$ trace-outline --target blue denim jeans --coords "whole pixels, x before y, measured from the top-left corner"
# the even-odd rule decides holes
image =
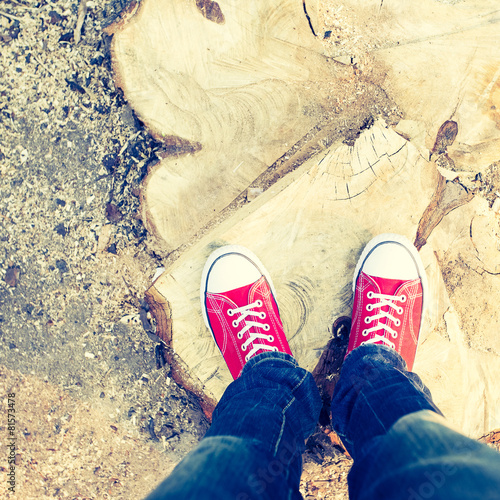
[[[332,424],[355,460],[348,479],[350,499],[418,500],[425,499],[500,499],[500,453],[449,429],[432,401],[430,393],[416,374],[407,371],[403,360],[397,353],[383,346],[365,345],[354,350],[346,359],[332,399]],[[148,500],[170,499],[183,500],[269,500],[300,499],[299,485],[305,441],[315,428],[321,405],[319,394],[311,374],[299,367],[293,358],[283,353],[268,352],[258,355],[248,362],[239,378],[228,386],[214,413],[212,426],[200,443],[149,496]]]

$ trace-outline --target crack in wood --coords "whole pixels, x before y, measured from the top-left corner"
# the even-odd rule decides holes
[[[312,373],[314,379],[319,389],[323,404],[319,420],[322,425],[327,425],[331,422],[329,417],[331,401],[334,389],[339,377],[341,368],[347,347],[351,325],[351,318],[343,316],[336,319],[332,327],[332,337],[323,351],[319,360]]]
[[[347,122],[343,126],[341,116],[336,119],[328,119],[319,123],[313,128],[260,175],[243,191],[235,198],[210,221],[203,227],[188,241],[174,250],[167,256],[166,267],[170,267],[180,255],[215,227],[228,218],[238,209],[247,203],[246,194],[248,189],[259,187],[266,191],[282,178],[296,170],[313,157],[319,154],[346,135]],[[372,115],[359,116],[359,128],[355,135],[359,138],[359,131],[369,129],[374,123]],[[339,198],[337,194],[337,187],[335,184],[335,197],[340,201],[353,198],[365,192],[377,178],[376,176],[367,188],[349,198]],[[401,151],[407,144],[403,144],[397,151],[391,154],[391,156]],[[386,135],[382,132],[383,137],[387,139]],[[324,161],[326,156],[319,161]],[[383,155],[388,157],[387,152]]]
[[[205,384],[209,381],[214,377],[215,377],[219,370],[219,367],[217,367],[204,381]]]
[[[306,17],[308,21],[309,26],[312,32],[315,37],[317,36],[313,27],[311,19],[307,11],[306,3],[305,0],[303,0],[303,9]]]
[[[484,273],[494,276],[500,275],[500,272],[496,273],[487,269],[482,266],[486,266],[489,264],[483,260],[479,251],[474,241],[473,234],[473,225],[475,218],[474,216],[471,220],[469,227],[469,235],[470,241],[476,253],[476,257],[481,264],[482,264],[481,269],[484,272],[478,272],[477,269],[475,270],[468,265],[469,269],[473,270],[480,275]]]

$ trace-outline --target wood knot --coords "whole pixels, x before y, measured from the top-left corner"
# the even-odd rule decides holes
[[[207,19],[218,24],[225,24],[225,18],[223,13],[218,3],[211,0],[196,0],[196,5],[198,9],[206,19]]]
[[[437,134],[435,143],[433,148],[431,152],[431,156],[435,154],[441,154],[446,153],[447,147],[453,144],[457,135],[458,131],[458,124],[454,121],[445,121],[441,126]]]

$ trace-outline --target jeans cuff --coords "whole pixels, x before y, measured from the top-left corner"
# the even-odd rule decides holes
[[[401,370],[407,371],[407,364],[400,354],[395,351],[395,350],[384,345],[374,344],[363,344],[352,351],[347,355],[344,361],[343,368],[353,363],[357,363],[363,356],[379,354],[383,356],[386,362]]]
[[[253,357],[245,364],[241,373],[240,377],[247,372],[256,366],[265,363],[276,361],[282,361],[285,363],[291,364],[295,367],[299,366],[295,358],[288,354],[280,352],[272,351],[268,351],[259,354]]]

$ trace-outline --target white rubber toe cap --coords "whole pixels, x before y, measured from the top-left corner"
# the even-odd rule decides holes
[[[379,277],[388,279],[411,280],[419,278],[419,274],[417,264],[412,255],[405,246],[397,242],[386,242],[376,245],[366,258],[361,268],[364,273],[375,277]]]
[[[418,278],[421,280],[423,292],[423,310],[425,311],[428,306],[428,285],[424,266],[420,256],[414,245],[405,237],[401,235],[392,233],[384,233],[376,236],[368,242],[359,259],[355,269],[352,285],[353,292],[355,292],[357,279],[361,270],[369,275],[388,279],[405,280],[412,280]]]
[[[252,261],[242,254],[236,253],[228,253],[216,259],[208,272],[206,292],[211,293],[220,293],[230,291],[255,282],[263,275]]]

